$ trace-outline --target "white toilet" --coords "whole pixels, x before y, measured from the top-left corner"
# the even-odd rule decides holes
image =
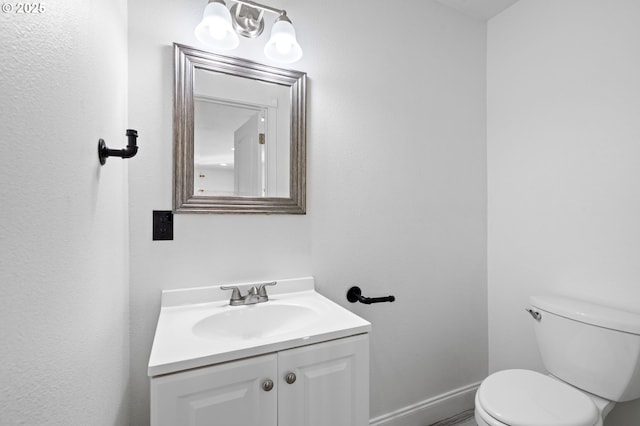
[[[479,387],[475,399],[475,418],[478,426],[602,426],[604,419],[616,403],[640,398],[640,314],[623,311],[604,306],[563,297],[530,297],[532,308],[527,310],[533,318],[535,331],[544,364],[551,375],[545,375],[534,371],[518,369],[499,371],[486,378]]]

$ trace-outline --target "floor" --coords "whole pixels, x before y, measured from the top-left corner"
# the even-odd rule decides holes
[[[471,409],[466,411],[455,416],[430,425],[431,426],[477,426],[474,417],[474,411],[475,410]]]

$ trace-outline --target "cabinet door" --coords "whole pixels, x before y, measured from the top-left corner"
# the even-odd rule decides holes
[[[267,355],[159,377],[151,379],[151,426],[277,426],[277,354]],[[271,380],[275,383],[271,391],[264,391],[263,386],[264,380]]]
[[[368,334],[356,336],[284,351],[278,353],[278,377],[279,383],[278,416],[278,426],[364,426],[369,424],[369,347]],[[290,373],[295,374],[295,382],[287,383],[286,376]]]

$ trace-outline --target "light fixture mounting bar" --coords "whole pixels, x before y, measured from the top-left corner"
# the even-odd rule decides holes
[[[267,11],[280,15],[281,14],[286,14],[286,11],[275,8],[248,0],[232,0],[237,3]]]

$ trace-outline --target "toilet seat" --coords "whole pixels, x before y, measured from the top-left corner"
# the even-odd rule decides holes
[[[592,400],[586,395],[565,383],[534,371],[517,369],[500,371],[491,375],[484,380],[478,390],[476,400],[483,412],[501,424],[512,426],[593,426],[597,424],[599,417],[598,409]]]
[[[478,426],[510,426],[501,422],[494,418],[490,415],[484,410],[479,402],[478,397],[478,392],[476,392],[475,399],[475,409],[474,415],[476,422]]]

